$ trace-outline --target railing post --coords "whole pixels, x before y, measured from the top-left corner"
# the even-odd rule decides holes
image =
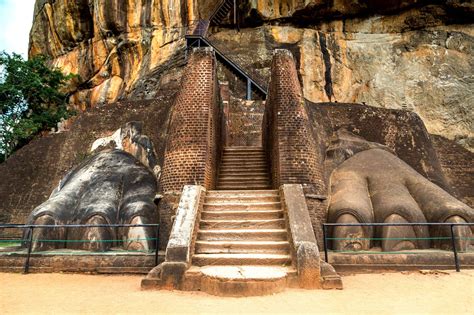
[[[24,271],[23,272],[24,274],[28,274],[29,272],[30,262],[31,250],[32,252],[33,234],[34,228],[32,225],[30,228],[30,232],[28,240],[28,248],[27,255],[24,267]]]
[[[251,83],[250,79],[248,77],[247,80],[247,93],[246,98],[247,100],[251,100],[252,98]]]
[[[456,272],[460,272],[459,260],[458,259],[457,251],[455,239],[454,232],[454,226],[452,223],[450,226],[451,234],[451,238],[453,250],[454,257],[455,263]]]
[[[325,257],[325,262],[328,263],[328,252],[327,235],[327,229],[325,224],[323,224],[323,242]]]
[[[158,265],[158,261],[159,245],[159,224],[156,229],[155,247],[155,258],[154,265],[156,266]]]

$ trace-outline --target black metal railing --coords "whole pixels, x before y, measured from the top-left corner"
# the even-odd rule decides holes
[[[423,239],[424,240],[450,240],[454,259],[454,265],[457,272],[460,272],[460,265],[456,243],[459,238],[454,235],[455,228],[459,226],[473,226],[474,223],[324,223],[323,226],[324,250],[325,260],[327,263],[329,259],[328,254],[330,252],[329,245],[329,241],[351,240],[355,241],[360,240],[374,240],[378,241],[387,240],[402,240],[414,241]],[[341,227],[344,226],[376,227],[397,226],[417,226],[440,227],[450,227],[450,235],[441,237],[424,237],[422,238],[416,237],[385,238],[381,237],[364,237],[356,238],[358,237],[337,238],[328,236],[328,228]],[[399,251],[394,252],[390,252],[390,254],[398,253],[403,254],[407,252]],[[354,250],[355,251],[343,251],[346,253],[350,252],[355,254],[359,252]],[[474,238],[471,237],[463,240],[467,240],[471,242]],[[379,254],[383,254],[388,252],[376,252]],[[341,252],[340,250],[335,252]]]
[[[137,239],[117,239],[109,240],[105,239],[101,240],[79,240],[75,239],[71,240],[69,239],[64,240],[60,239],[34,239],[34,233],[35,229],[54,229],[63,228],[67,230],[77,228],[129,228],[140,227],[155,228],[155,237],[143,239],[138,239],[141,241],[154,241],[155,248],[146,252],[150,253],[154,253],[154,266],[158,265],[159,241],[159,224],[108,224],[86,225],[77,224],[65,225],[39,225],[17,224],[0,224],[0,229],[20,229],[23,233],[24,237],[15,239],[10,236],[6,239],[0,237],[0,247],[5,248],[1,245],[10,244],[20,244],[21,249],[26,249],[26,254],[23,272],[28,274],[30,267],[30,260],[34,242],[75,242],[92,243],[109,242],[124,243],[128,241],[137,241]],[[127,250],[125,252],[131,252],[133,251]],[[38,253],[42,253],[42,251],[38,251]]]

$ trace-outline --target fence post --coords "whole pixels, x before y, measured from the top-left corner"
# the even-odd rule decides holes
[[[453,250],[455,263],[456,272],[460,272],[460,268],[459,263],[457,252],[456,244],[454,234],[454,226],[452,223],[450,226],[451,234],[451,238]]]
[[[327,235],[327,231],[326,226],[327,225],[323,224],[323,241],[325,256],[325,261],[327,264],[328,260],[328,252]]]
[[[23,272],[24,274],[28,274],[29,272],[30,262],[30,258],[32,249],[33,233],[34,228],[32,225],[30,228],[30,232],[28,242],[28,248],[27,255],[24,267],[24,271]]]
[[[158,265],[158,261],[159,245],[159,224],[156,229],[155,247],[155,258],[154,265],[156,266]]]

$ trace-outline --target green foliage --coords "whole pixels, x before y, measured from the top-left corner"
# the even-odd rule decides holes
[[[60,91],[73,76],[71,75],[66,76],[58,69],[51,69],[47,66],[45,57],[41,56],[35,57],[29,60],[24,60],[20,55],[14,54],[10,55],[4,52],[0,56],[0,162],[6,159],[12,152],[28,142],[35,135],[41,131],[54,128],[60,120],[69,117],[72,113],[68,111],[66,107],[68,95]]]

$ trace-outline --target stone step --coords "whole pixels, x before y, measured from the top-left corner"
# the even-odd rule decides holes
[[[240,186],[246,189],[250,189],[251,187],[262,186],[266,188],[270,188],[270,182],[268,181],[236,181],[232,182],[227,181],[223,182],[220,182],[218,183],[218,187],[229,186]]]
[[[286,287],[289,281],[293,276],[294,271],[290,271],[290,267],[272,266],[206,266],[201,268],[200,273],[202,276],[200,280],[200,291],[219,296],[233,297],[254,296],[274,294],[283,291]]]
[[[195,252],[198,254],[205,254],[228,253],[266,253],[281,254],[286,255],[289,253],[290,245],[288,241],[196,241],[195,246]]]
[[[269,185],[244,185],[246,184],[239,185],[233,184],[235,185],[218,185],[217,189],[218,188],[220,190],[249,190],[266,189],[270,189],[272,188],[271,185],[267,184]]]
[[[236,229],[241,228],[250,229],[280,229],[285,228],[285,223],[284,219],[262,219],[258,220],[200,220],[200,229]]]
[[[264,176],[249,176],[237,175],[233,175],[231,176],[228,175],[224,176],[219,176],[219,182],[225,181],[229,182],[242,181],[269,181],[269,177],[268,175]]]
[[[258,181],[244,180],[240,180],[238,181],[218,181],[220,182],[216,185],[219,186],[241,186],[248,189],[248,187],[261,186],[270,187],[270,181],[264,181],[262,180]]]
[[[206,193],[208,197],[219,197],[250,196],[254,197],[273,196],[279,196],[279,190],[271,189],[266,189],[264,190],[255,190],[251,191],[245,190],[230,190],[228,191],[210,190]]]
[[[199,266],[218,265],[278,265],[282,266],[291,264],[291,257],[290,255],[250,253],[251,254],[242,254],[197,254],[193,255],[192,261],[193,265]]]
[[[232,156],[224,155],[226,156],[222,156],[221,161],[222,162],[230,162],[234,161],[238,162],[245,161],[250,161],[265,162],[266,164],[267,160],[265,156],[246,155]]]
[[[220,170],[219,175],[220,177],[235,176],[247,177],[254,176],[262,176],[269,177],[269,173],[267,169],[263,170],[255,171],[244,170],[246,171],[238,170],[233,170],[235,171],[229,170]]]
[[[270,173],[267,167],[248,167],[242,166],[240,167],[234,167],[220,168],[219,175],[224,175],[240,173],[241,174],[247,173],[252,175],[262,173],[266,175]]]
[[[221,156],[225,158],[230,157],[238,158],[253,157],[258,157],[264,159],[266,159],[266,154],[263,152],[224,152]]]
[[[240,240],[251,241],[255,240],[256,241],[261,240],[282,241],[287,240],[287,229],[222,229],[220,230],[199,230],[197,240],[220,241],[236,241]]]
[[[283,218],[284,214],[283,210],[259,210],[251,211],[246,210],[242,211],[201,211],[201,220],[222,220],[243,219],[274,219]]]
[[[232,167],[237,166],[237,167],[241,166],[256,167],[256,168],[265,167],[267,166],[267,162],[265,161],[257,161],[247,160],[243,160],[241,161],[222,161],[221,166],[221,168],[226,167]]]
[[[223,151],[226,152],[253,152],[257,151],[261,152],[265,152],[264,148],[262,147],[243,146],[234,146],[232,147],[224,147]]]
[[[221,210],[219,211],[246,210],[274,210],[281,209],[281,203],[279,202],[238,202],[234,203],[228,203],[224,204],[218,203],[204,203],[204,211],[214,211]]]
[[[278,196],[274,196],[270,195],[266,196],[253,196],[237,195],[235,196],[206,196],[205,201],[205,203],[224,204],[239,202],[280,202],[280,197]]]

